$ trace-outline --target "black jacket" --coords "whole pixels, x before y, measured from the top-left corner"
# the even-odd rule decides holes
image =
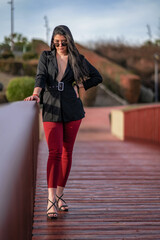
[[[67,122],[82,119],[85,114],[81,100],[77,96],[73,87],[72,84],[75,81],[73,72],[69,63],[69,60],[64,74],[64,75],[61,81],[64,85],[64,91],[59,91],[58,85],[58,81],[56,79],[58,72],[58,68],[55,51],[43,51],[40,57],[39,63],[38,63],[35,87],[40,87],[44,89],[43,98],[43,122]],[[102,78],[98,71],[83,57],[86,65],[89,71],[90,79],[83,82],[84,88],[86,90],[102,82]],[[63,87],[63,86],[59,86],[59,87]]]

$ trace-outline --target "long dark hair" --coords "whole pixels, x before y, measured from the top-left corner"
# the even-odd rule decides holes
[[[68,52],[68,57],[70,65],[73,71],[75,80],[77,83],[81,83],[81,82],[86,80],[89,76],[89,73],[84,62],[84,57],[81,55],[80,55],[78,50],[75,45],[73,38],[73,37],[70,30],[67,26],[63,25],[60,25],[54,28],[52,36],[50,45],[51,51],[54,50],[55,50],[54,42],[54,38],[56,34],[62,35],[66,38],[67,42]]]

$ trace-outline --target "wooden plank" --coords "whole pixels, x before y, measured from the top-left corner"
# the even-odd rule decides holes
[[[86,119],[80,130],[74,150],[73,157],[73,162],[70,176],[67,183],[64,196],[69,206],[69,212],[59,213],[58,219],[51,221],[47,221],[46,214],[47,187],[46,176],[46,170],[47,156],[48,152],[46,142],[42,140],[39,147],[39,155],[35,201],[32,240],[75,239],[102,239],[119,240],[126,239],[147,240],[160,239],[160,149],[158,145],[141,142],[121,142],[111,136],[109,136],[109,126],[102,126],[98,133],[98,125],[101,121],[95,117],[90,126]],[[95,110],[87,109],[88,113],[92,115],[88,118],[91,120],[91,116],[95,116]],[[106,115],[106,109],[101,108],[100,113],[102,121],[104,112]],[[102,127],[108,134],[106,139],[103,133],[101,138],[100,136],[102,132]],[[98,141],[96,139],[96,134],[99,134]],[[96,128],[96,133],[94,133],[94,125]],[[87,139],[83,136],[87,135]]]

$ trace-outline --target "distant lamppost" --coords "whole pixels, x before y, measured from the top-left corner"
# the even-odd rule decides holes
[[[11,5],[11,49],[13,52],[14,46],[13,36],[14,30],[14,13],[13,15],[14,11],[14,7],[13,0],[9,1],[11,2],[7,2]]]
[[[50,29],[48,25],[48,20],[47,16],[44,16],[45,23],[46,31],[46,41],[48,45],[49,43],[49,33]]]
[[[158,63],[160,59],[159,55],[156,53],[154,54],[155,66],[155,75],[154,79],[155,87],[155,102],[158,102]]]

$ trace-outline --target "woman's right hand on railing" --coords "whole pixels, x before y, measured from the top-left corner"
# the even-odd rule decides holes
[[[38,103],[40,102],[40,98],[36,95],[32,95],[24,99],[24,101],[32,101],[36,100],[37,104]]]

